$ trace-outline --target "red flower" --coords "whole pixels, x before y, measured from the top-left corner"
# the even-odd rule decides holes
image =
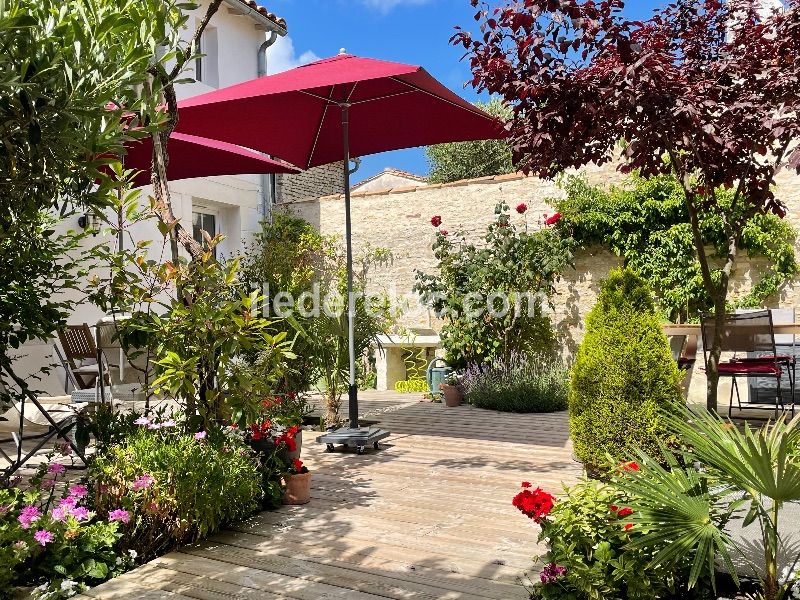
[[[534,490],[525,489],[516,495],[512,501],[512,505],[519,509],[523,513],[535,522],[539,523],[549,514],[553,507],[555,499],[552,495],[538,488]]]
[[[629,530],[634,527],[632,523],[626,523],[624,526],[624,530],[628,531]]]
[[[517,205],[516,210],[519,214],[523,214],[527,211],[528,207],[525,203],[519,203],[521,204]]]
[[[449,232],[447,230],[443,229],[441,229],[440,232],[443,236],[447,236]]]
[[[524,488],[528,488],[532,487],[532,484],[529,482],[525,481],[521,483],[521,487]]]
[[[633,461],[630,462],[621,464],[621,467],[623,471],[639,471],[640,467],[637,462]]]
[[[293,462],[293,466],[297,473],[301,472],[304,466],[303,462],[299,459],[294,459]]]
[[[545,224],[548,225],[552,225],[556,223],[560,220],[561,216],[561,212],[556,212],[551,216],[547,218],[546,217]]]
[[[437,227],[441,226],[442,220],[441,216],[437,215],[436,215],[432,217],[430,223],[431,221],[432,226]]]
[[[631,515],[633,512],[631,508],[625,507],[627,508],[623,508],[618,511],[618,516],[621,517],[625,517]]]
[[[610,505],[610,507],[609,507],[611,511],[616,513],[619,509],[620,508],[616,505]]]

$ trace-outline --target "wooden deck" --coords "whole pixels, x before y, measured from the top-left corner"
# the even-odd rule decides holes
[[[259,514],[195,546],[173,552],[89,591],[82,598],[189,598],[211,600],[231,598],[319,600],[416,599],[522,599],[527,596],[515,579],[531,566],[530,557],[541,550],[536,544],[538,530],[509,504],[523,479],[553,492],[561,492],[561,482],[573,482],[581,470],[571,459],[566,413],[543,415],[502,414],[466,406],[448,409],[439,404],[419,401],[419,394],[363,393],[363,413],[393,432],[381,449],[358,457],[355,452],[327,454],[314,440],[314,432],[305,432],[303,458],[313,471],[311,504]]]

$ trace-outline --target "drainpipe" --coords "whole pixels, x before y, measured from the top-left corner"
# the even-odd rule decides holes
[[[272,216],[272,206],[275,201],[276,181],[276,174],[260,174],[260,180],[261,202],[261,210],[262,218],[271,222]],[[260,46],[257,54],[258,72],[258,78],[267,75],[267,49],[274,44],[278,36],[278,32],[273,30],[270,35]]]

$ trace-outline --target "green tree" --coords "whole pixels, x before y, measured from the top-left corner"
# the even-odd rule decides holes
[[[426,147],[426,153],[429,165],[428,181],[432,183],[445,183],[458,180],[510,173],[515,171],[511,150],[504,140],[486,140],[479,141],[447,143]],[[486,103],[474,103],[477,107],[502,120],[511,118],[512,110],[499,99],[495,98]]]
[[[597,303],[586,318],[586,335],[578,351],[573,369],[569,402],[570,432],[576,456],[595,474],[603,472],[607,454],[621,461],[633,447],[643,448],[656,453],[660,443],[671,439],[660,415],[660,411],[678,406],[683,401],[679,386],[680,374],[661,328],[649,288],[643,279],[628,269],[612,270],[603,285]]]
[[[161,121],[154,100],[139,93],[148,80],[147,70],[172,56],[168,50],[161,59],[156,57],[156,47],[175,47],[184,18],[177,1],[151,0],[7,0],[0,3],[0,139],[0,248],[3,267],[0,300],[0,380],[16,399],[33,394],[30,383],[15,373],[12,354],[20,345],[32,339],[48,339],[63,325],[73,305],[62,293],[76,290],[86,264],[75,256],[66,257],[77,248],[82,235],[73,232],[55,234],[57,217],[99,210],[110,204],[118,183],[105,167],[121,150],[124,142],[134,136],[143,136],[158,129]]]
[[[582,246],[603,245],[622,258],[627,265],[645,278],[654,291],[665,317],[680,322],[697,319],[700,313],[713,310],[713,301],[704,285],[700,264],[697,260],[689,216],[682,187],[674,176],[666,175],[645,178],[633,175],[620,186],[608,189],[592,186],[582,177],[569,176],[563,182],[567,197],[554,203],[562,216],[556,227]],[[794,247],[796,232],[790,223],[773,214],[755,214],[744,223],[739,242],[739,250],[751,257],[766,258],[766,265],[759,269],[760,278],[746,295],[729,299],[729,307],[758,307],[779,291],[781,285],[797,276],[798,270]],[[697,215],[703,240],[716,264],[721,264],[728,250],[724,228],[724,214],[731,206],[733,191],[718,189],[715,204]],[[720,269],[714,269],[712,274],[718,278]]]
[[[290,316],[278,326],[294,338],[294,348],[297,359],[284,383],[288,391],[303,391],[320,382],[326,399],[326,420],[329,426],[338,423],[342,394],[347,389],[349,372],[347,321],[343,310],[346,296],[346,263],[341,245],[335,236],[322,236],[312,225],[293,215],[277,213],[272,223],[264,222],[255,243],[249,247],[243,260],[244,279],[260,288],[266,284],[269,288],[265,299],[275,308],[278,295],[293,300],[293,305],[286,308]],[[356,265],[354,276],[355,304],[355,353],[360,357],[377,344],[377,335],[387,332],[392,322],[392,310],[384,294],[372,295],[367,293],[370,269],[388,257],[385,249],[376,248],[367,251]]]

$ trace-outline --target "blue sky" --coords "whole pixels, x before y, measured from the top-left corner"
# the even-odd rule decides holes
[[[268,69],[271,73],[335,54],[343,47],[352,54],[421,65],[444,84],[470,101],[479,99],[473,89],[463,85],[471,76],[467,63],[460,60],[464,50],[448,45],[456,24],[473,31],[477,29],[473,17],[475,11],[468,0],[259,0],[271,11],[286,19],[289,32],[287,38],[281,39],[272,50]],[[423,149],[409,149],[366,157],[354,179],[358,181],[374,174],[389,166],[425,175],[428,169]],[[625,13],[633,18],[646,18],[661,2],[657,0],[628,0]]]

